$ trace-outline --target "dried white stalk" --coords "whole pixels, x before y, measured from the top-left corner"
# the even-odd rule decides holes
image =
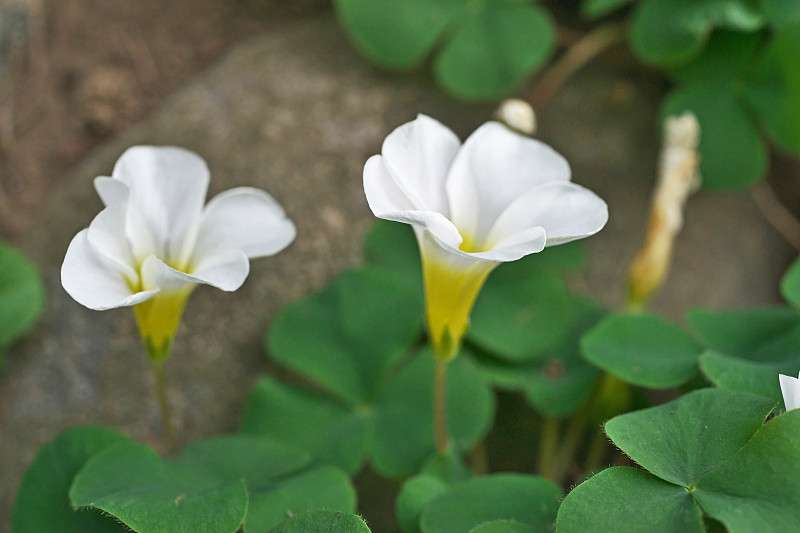
[[[679,116],[666,118],[664,125],[664,138],[659,167],[659,174],[643,246],[632,261],[629,271],[629,286],[628,303],[630,307],[640,308],[662,284],[668,272],[675,238],[683,224],[683,212],[688,197],[699,189],[700,181],[698,166],[700,157],[697,151],[700,135],[699,123],[693,113],[687,112]]]

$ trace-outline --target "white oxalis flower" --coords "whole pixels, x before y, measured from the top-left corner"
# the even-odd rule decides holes
[[[249,273],[249,259],[275,254],[292,242],[297,231],[279,204],[265,192],[251,187],[234,188],[218,195],[204,206],[210,175],[205,161],[193,152],[177,147],[136,146],[125,151],[116,163],[111,177],[97,177],[94,185],[105,206],[88,227],[77,234],[70,244],[61,270],[62,286],[80,304],[95,310],[134,306],[140,331],[150,350],[166,350],[176,330],[186,299],[197,284],[208,284],[226,291],[233,291],[240,287]]]
[[[800,408],[800,379],[789,376],[780,374],[779,377],[779,381],[785,405],[787,411]]]
[[[570,181],[570,169],[566,160],[546,144],[513,132],[498,122],[488,122],[476,130],[462,146],[456,135],[436,120],[420,114],[417,119],[394,130],[384,141],[381,155],[371,156],[364,168],[364,188],[370,208],[377,217],[411,224],[415,230],[422,256],[429,329],[435,354],[444,360],[454,356],[468,324],[469,314],[483,282],[496,265],[542,251],[546,247],[586,237],[601,230],[608,220],[607,204],[592,192]]]

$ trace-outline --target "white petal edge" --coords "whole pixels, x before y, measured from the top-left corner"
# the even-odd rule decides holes
[[[263,257],[275,254],[287,247],[296,237],[296,228],[278,202],[271,196],[262,190],[250,187],[239,187],[221,193],[213,198],[204,209],[199,226],[191,262],[196,265],[208,258],[229,250],[241,250],[249,258]]]
[[[66,291],[74,300],[88,308],[96,310],[103,310],[134,305],[150,299],[158,293],[157,289],[133,293],[126,282],[122,273],[116,269],[113,263],[91,248],[88,238],[88,229],[84,229],[75,236],[68,247],[61,270],[61,277],[62,285]]]
[[[493,247],[502,240],[532,227],[542,227],[547,237],[547,247],[594,235],[604,227],[608,219],[608,211],[607,204],[590,190],[571,182],[556,181],[543,184],[533,188],[513,201],[497,219],[487,237],[487,244]]]
[[[216,256],[207,258],[196,267],[190,274],[174,269],[152,254],[144,260],[141,269],[142,284],[146,288],[157,288],[167,291],[177,291],[190,284],[207,284],[228,292],[237,290],[244,282],[249,272],[249,262],[247,257],[241,250],[229,250]]]
[[[198,155],[184,148],[165,146],[134,146],[124,152],[114,166],[112,177],[125,183],[130,190],[128,211],[127,230],[135,256],[140,260],[152,253],[172,261],[184,254],[187,243],[187,238],[197,223],[205,200],[210,174],[205,161]]]
[[[375,216],[380,217],[387,213],[416,210],[414,204],[397,184],[390,174],[381,155],[374,155],[367,160],[363,173],[363,183],[366,199],[371,210]]]
[[[417,230],[424,230],[429,232],[436,237],[437,240],[449,248],[457,249],[463,241],[462,237],[455,226],[446,217],[440,213],[431,211],[420,211],[409,210],[387,213],[383,213],[378,217],[388,220],[406,223],[411,225]]]
[[[111,204],[100,212],[93,220],[88,229],[87,238],[92,249],[102,254],[111,261],[127,280],[134,283],[138,282],[138,275],[134,269],[133,258],[125,232],[126,208],[126,202],[122,202]]]
[[[568,162],[551,147],[540,141],[516,133],[497,122],[487,122],[476,130],[466,141],[454,160],[446,182],[446,188],[450,204],[450,218],[463,234],[476,241],[484,241],[499,215],[518,197],[537,185],[550,181],[569,181],[571,173]]]
[[[445,182],[450,168],[461,144],[457,136],[448,128],[433,118],[420,114],[416,119],[397,128],[388,135],[384,141],[381,151],[385,165],[397,186],[409,198],[415,210],[436,211],[448,216],[449,210],[445,187]]]
[[[127,184],[120,180],[105,176],[101,176],[94,179],[94,187],[106,207],[123,202],[127,202],[130,192]]]
[[[784,401],[785,407],[787,411],[800,408],[800,379],[780,374],[779,377],[779,381]]]

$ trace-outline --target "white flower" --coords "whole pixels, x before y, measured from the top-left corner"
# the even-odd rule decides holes
[[[277,201],[263,191],[248,187],[235,188],[218,195],[204,206],[210,174],[204,160],[194,153],[178,147],[135,146],[129,149],[119,158],[110,177],[97,177],[93,183],[105,206],[87,228],[78,233],[69,246],[61,269],[62,286],[79,303],[96,311],[133,305],[143,338],[157,351],[167,349],[176,329],[186,300],[196,284],[208,284],[226,291],[233,291],[240,287],[249,273],[249,259],[275,254],[292,242],[297,231]]]
[[[455,134],[434,119],[420,114],[417,119],[396,129],[384,141],[381,154],[369,158],[364,169],[364,188],[370,208],[377,217],[411,224],[415,230],[422,254],[429,329],[436,356],[446,359],[454,357],[468,324],[468,317],[481,286],[492,269],[501,262],[512,261],[550,246],[589,236],[601,230],[608,218],[606,203],[589,190],[570,182],[570,168],[565,159],[544,143],[513,132],[498,122],[488,122],[473,133],[462,146]]]
[[[800,379],[784,375],[779,375],[779,381],[785,405],[787,411],[794,409],[800,408]]]

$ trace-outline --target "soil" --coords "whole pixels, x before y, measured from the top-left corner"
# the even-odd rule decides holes
[[[298,18],[312,16],[331,8],[328,0],[107,0],[83,0],[76,2],[28,0],[31,10],[28,43],[10,77],[10,98],[0,102],[12,125],[10,134],[0,137],[0,238],[16,241],[26,229],[54,183],[98,144],[141,120],[183,83],[215,60],[231,45],[249,36]]]

